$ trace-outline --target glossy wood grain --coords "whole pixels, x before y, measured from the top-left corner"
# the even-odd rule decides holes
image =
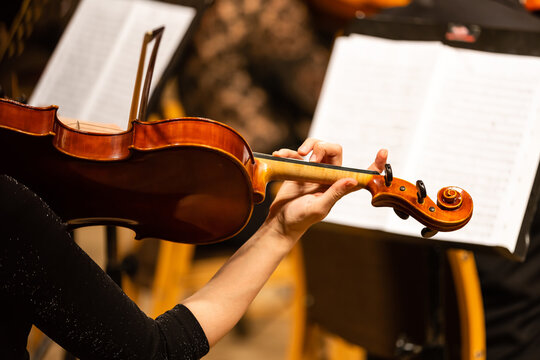
[[[170,119],[144,123],[135,120],[128,131],[105,133],[77,130],[59,121],[56,114],[57,107],[36,108],[0,98],[0,171],[17,179],[39,194],[72,227],[109,224],[129,227],[135,231],[137,238],[153,237],[178,242],[201,244],[220,241],[236,235],[249,221],[254,205],[264,199],[267,184],[272,181],[292,180],[331,184],[340,178],[351,177],[358,181],[358,188],[366,188],[373,194],[373,206],[390,206],[410,215],[433,230],[450,231],[463,227],[472,217],[472,200],[466,192],[456,187],[449,188],[439,196],[439,205],[428,198],[421,204],[417,201],[414,185],[395,178],[390,187],[385,185],[384,177],[376,172],[277,158],[262,154],[255,156],[242,136],[228,126],[209,119],[193,118]]]

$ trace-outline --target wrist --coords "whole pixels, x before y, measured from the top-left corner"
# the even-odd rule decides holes
[[[295,245],[301,236],[303,234],[297,234],[284,226],[283,222],[279,221],[276,217],[271,217],[269,216],[262,225],[257,232],[260,237],[259,241],[267,241],[272,242],[272,245],[274,248],[283,250],[283,252],[288,253]]]

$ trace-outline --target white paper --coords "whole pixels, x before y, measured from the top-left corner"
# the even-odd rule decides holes
[[[42,106],[54,104],[59,106],[59,115],[80,120],[118,125],[122,130],[127,128],[133,90],[143,38],[145,33],[161,26],[165,26],[156,61],[152,84],[152,90],[159,79],[187,31],[196,14],[194,8],[147,0],[82,0],[52,56],[29,101],[31,105]],[[147,49],[152,49],[152,42]]]
[[[394,176],[413,183],[418,179],[423,179],[432,200],[443,186],[459,186],[470,192],[474,202],[473,218],[465,228],[454,232],[436,234],[435,239],[504,247],[513,253],[540,158],[540,59],[535,57],[497,54],[451,48],[436,42],[412,42],[387,40],[359,35],[337,39],[310,135],[343,144],[346,166],[367,167],[379,148],[388,148]],[[423,226],[413,220],[402,221],[390,211],[369,206],[371,196],[366,190],[342,200],[327,218],[329,222],[418,236]]]
[[[371,164],[378,149],[385,148],[390,150],[392,167],[396,173],[403,173],[406,161],[405,155],[410,151],[411,142],[421,110],[421,99],[425,96],[436,59],[438,43],[401,43],[394,47],[389,45],[394,43],[386,40],[374,41],[368,37],[351,37],[338,37],[335,44],[311,130],[311,136],[342,144],[344,151],[344,166],[365,168]],[[371,195],[364,190],[350,195],[337,204],[327,218],[328,221],[354,226],[377,229],[384,225],[387,214],[394,212],[385,209],[374,209],[365,205],[370,203]],[[410,56],[401,56],[402,51],[409,49],[411,45]]]

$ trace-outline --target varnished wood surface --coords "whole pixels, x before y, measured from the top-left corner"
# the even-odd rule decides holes
[[[57,119],[57,107],[36,108],[0,98],[0,170],[24,183],[45,199],[58,214],[72,226],[112,224],[132,228],[139,238],[152,237],[174,241],[199,244],[216,242],[234,236],[248,223],[254,204],[264,200],[267,185],[270,181],[293,180],[330,184],[341,178],[352,177],[358,181],[358,189],[366,188],[372,193],[374,206],[389,206],[408,214],[433,230],[450,231],[463,227],[472,217],[472,200],[466,192],[454,187],[444,190],[438,204],[427,198],[422,202],[417,200],[415,186],[401,179],[395,179],[387,186],[384,176],[375,172],[261,156],[255,157],[246,141],[233,128],[212,120],[197,118],[180,118],[143,123],[135,120],[129,130],[115,133],[90,132],[71,128]],[[459,201],[455,202],[454,194],[459,194]]]
[[[57,120],[56,107],[36,108],[0,99],[0,145],[2,149],[0,170],[24,183],[46,200],[55,211],[73,227],[100,224],[113,224],[133,229],[139,238],[152,237],[174,241],[200,244],[219,241],[233,236],[243,228],[250,218],[253,207],[253,199],[249,169],[252,164],[251,151],[241,136],[227,126],[208,120],[189,119],[165,120],[151,127],[141,123],[134,124],[133,130],[114,134],[87,132],[72,129]],[[208,142],[209,131],[215,136]],[[212,146],[221,146],[217,152]],[[170,124],[182,125],[174,128]]]
[[[427,196],[422,204],[418,202],[417,189],[415,185],[404,180],[395,178],[390,186],[386,186],[384,182],[384,178],[380,177],[370,182],[367,187],[373,196],[372,205],[378,207],[391,207],[408,214],[416,219],[424,225],[431,229],[436,229],[439,231],[452,231],[460,229],[468,223],[472,216],[473,210],[473,204],[471,196],[465,191],[459,188],[451,187],[462,191],[462,205],[451,210],[444,209],[444,204],[434,202]],[[448,187],[440,189],[439,193],[444,192]]]

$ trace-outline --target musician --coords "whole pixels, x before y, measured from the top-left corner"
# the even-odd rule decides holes
[[[61,220],[37,195],[13,178],[0,174],[0,242],[0,294],[2,314],[0,325],[0,359],[28,359],[26,340],[33,323],[52,339],[79,358],[86,359],[187,359],[200,358],[235,325],[282,258],[288,253],[309,226],[323,219],[337,200],[354,189],[357,180],[341,179],[329,187],[291,182],[284,183],[271,206],[267,219],[257,232],[241,247],[206,285],[192,296],[154,320],[147,317],[97,265],[74,243]],[[310,161],[341,165],[342,151],[339,145],[308,138],[297,151],[285,149],[274,152],[275,156],[299,159],[311,153]],[[369,169],[382,171],[386,162],[387,152],[381,149]]]

